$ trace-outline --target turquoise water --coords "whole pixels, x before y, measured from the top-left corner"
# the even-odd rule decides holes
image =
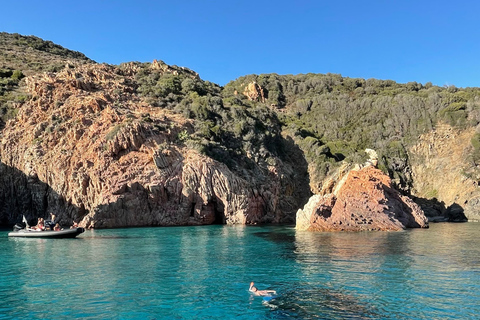
[[[432,224],[430,229],[398,232],[328,233],[297,232],[291,227],[270,226],[266,227],[223,226],[122,229],[87,231],[76,239],[8,239],[6,231],[0,232],[0,319],[279,319],[477,319],[480,312],[480,223]],[[278,297],[267,303],[260,297],[251,296],[247,289],[251,280],[260,288],[278,290]]]

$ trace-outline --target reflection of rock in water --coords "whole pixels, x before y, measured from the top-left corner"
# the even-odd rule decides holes
[[[353,296],[333,290],[322,288],[301,288],[296,290],[290,290],[286,292],[282,292],[280,296],[266,304],[271,310],[273,319],[344,319],[348,318],[363,319],[369,319],[382,318],[377,313]]]
[[[278,244],[284,247],[286,249],[281,251],[280,255],[285,259],[295,259],[296,257],[295,253],[294,253],[296,249],[295,244],[295,240],[296,238],[294,233],[292,233],[292,228],[285,229],[279,231],[277,227],[277,229],[273,230],[258,232],[253,233],[254,236],[264,239],[264,240]]]
[[[283,243],[290,244],[294,242],[295,240],[295,235],[292,231],[291,229],[279,230],[278,229],[252,233],[256,236],[275,243]]]

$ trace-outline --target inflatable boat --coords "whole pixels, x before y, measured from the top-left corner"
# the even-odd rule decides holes
[[[29,229],[31,228],[15,229],[7,235],[10,237],[16,237],[39,238],[74,238],[86,230],[83,228],[79,227],[77,228],[67,229],[56,231],[40,231]]]

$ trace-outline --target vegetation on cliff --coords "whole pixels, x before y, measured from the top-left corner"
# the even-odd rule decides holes
[[[400,84],[390,80],[362,79],[350,78],[335,74],[312,74],[290,75],[265,74],[242,77],[226,85],[223,94],[227,97],[233,97],[235,92],[242,92],[249,83],[256,82],[263,90],[266,104],[277,110],[285,131],[303,151],[307,160],[314,168],[311,172],[314,186],[318,184],[338,161],[346,158],[352,162],[361,162],[365,148],[374,148],[380,155],[380,167],[394,178],[399,186],[408,191],[411,181],[404,171],[408,166],[407,148],[416,142],[417,136],[432,130],[440,121],[459,128],[475,126],[480,122],[480,88],[437,87],[429,83],[424,85],[414,82]],[[476,150],[471,156],[472,164],[480,159]],[[478,135],[471,141],[478,151]]]
[[[19,82],[26,76],[32,75],[41,72],[56,72],[65,68],[68,62],[77,64],[81,63],[94,62],[81,53],[76,51],[69,50],[50,41],[45,41],[40,38],[33,36],[24,36],[16,33],[12,34],[4,32],[0,32],[0,66],[0,129],[2,129],[6,121],[16,115],[16,107],[25,101],[28,97]]]
[[[177,70],[173,69],[165,72],[170,67],[160,61],[154,61],[154,69],[150,63],[137,64],[138,68],[136,79],[138,85],[137,92],[147,99],[148,103],[159,108],[165,108],[182,115],[186,118],[194,120],[194,132],[184,132],[179,137],[180,142],[228,165],[230,169],[242,174],[243,170],[256,170],[275,164],[275,156],[284,156],[280,122],[277,118],[276,113],[265,105],[249,101],[242,96],[224,98],[222,94],[222,88],[217,85],[207,81],[203,81],[194,73],[189,70]]]
[[[130,62],[106,69],[117,87],[103,97],[96,97],[99,106],[111,105],[117,114],[129,113],[124,121],[113,126],[105,137],[105,145],[113,144],[119,132],[125,131],[125,126],[133,121],[143,127],[161,132],[169,130],[156,113],[160,109],[186,121],[190,124],[176,134],[175,144],[183,148],[192,149],[227,165],[229,169],[246,180],[261,184],[263,179],[268,179],[268,172],[283,162],[290,164],[299,180],[297,185],[310,184],[310,190],[317,193],[325,177],[345,161],[359,164],[365,160],[364,148],[374,148],[379,154],[379,167],[392,178],[395,185],[408,193],[412,187],[411,165],[408,151],[421,135],[431,131],[441,122],[459,129],[473,128],[480,122],[480,88],[441,87],[413,82],[401,84],[391,80],[363,79],[350,78],[335,74],[310,74],[288,75],[266,74],[240,77],[223,87],[201,79],[197,73],[186,68],[168,65],[156,60],[151,63]],[[92,92],[104,89],[98,84],[108,80],[99,75],[92,83],[86,81],[92,71],[78,71],[78,65],[94,62],[81,54],[33,36],[0,33],[0,45],[5,49],[0,54],[0,130],[7,120],[15,117],[18,109],[30,99],[25,90],[25,78],[37,73],[69,71],[63,76],[72,88]],[[476,168],[480,161],[480,133],[471,138],[471,150],[466,157],[471,167],[463,173],[476,181],[480,180],[480,174]],[[57,129],[61,119],[54,117],[39,125],[39,129],[62,135]],[[65,103],[71,94],[56,92],[51,103],[54,108],[65,108]],[[299,197],[309,197],[309,192],[300,188],[294,192]],[[138,108],[134,119],[130,108]],[[148,106],[145,112],[140,112],[140,106]]]

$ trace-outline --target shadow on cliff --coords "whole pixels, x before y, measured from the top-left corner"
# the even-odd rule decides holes
[[[85,209],[74,205],[52,189],[49,185],[41,181],[35,176],[29,176],[15,168],[0,162],[0,226],[10,227],[16,223],[22,221],[23,214],[30,225],[36,225],[38,217],[50,218],[50,213],[54,213],[61,225],[68,226],[73,220],[77,221],[86,214]]]
[[[440,201],[436,198],[429,199],[417,197],[410,196],[414,202],[418,204],[424,212],[426,217],[432,222],[465,222],[469,220],[464,213],[464,209],[460,204],[454,203],[447,207],[443,201]]]
[[[110,228],[144,227],[167,226],[193,226],[219,224],[226,224],[227,218],[224,205],[220,199],[214,197],[205,203],[200,199],[196,197],[186,196],[177,189],[164,186],[160,186],[154,191],[150,190],[139,183],[133,183],[124,188],[122,192],[116,200],[107,204],[103,204],[99,205],[92,210],[94,214],[85,218],[82,222],[87,227],[91,226],[97,229]]]
[[[295,222],[295,217],[297,210],[303,208],[313,194],[310,188],[310,176],[308,170],[308,163],[305,154],[290,136],[283,139],[277,152],[280,159],[291,164],[293,169],[291,176],[292,184],[292,189],[287,191],[291,191],[291,196],[295,201],[292,202],[289,210],[293,211],[293,218],[291,222]]]
[[[268,185],[271,174],[270,169],[272,165],[268,163],[275,157],[282,161],[274,161],[278,164],[276,169],[281,185],[281,192],[279,193],[278,210],[282,212],[282,219],[278,222],[285,223],[294,223],[297,210],[304,207],[312,195],[309,184],[310,180],[308,169],[308,163],[304,153],[291,137],[269,137],[265,143],[265,148],[264,153],[260,152],[254,157],[250,158],[242,154],[230,153],[220,148],[207,149],[206,154],[213,159],[223,163],[228,167],[231,172],[248,181],[252,181],[252,177],[255,177],[256,181],[252,187],[259,189],[263,186]],[[228,139],[224,144],[235,150],[241,148],[242,140],[229,134]],[[221,204],[213,203],[212,205],[216,208],[221,207]],[[217,217],[214,221],[219,221],[222,219]],[[214,209],[221,212],[223,209]]]
[[[224,203],[219,199],[212,199],[208,204],[196,204],[195,200],[169,193],[166,187],[158,198],[151,200],[151,192],[138,184],[131,190],[127,190],[126,195],[115,202],[96,207],[94,219],[103,220],[99,224],[100,228],[139,226],[194,225],[225,224],[227,220]],[[69,199],[52,189],[50,185],[41,181],[35,176],[30,176],[13,167],[0,163],[0,226],[11,226],[21,221],[24,214],[30,224],[35,224],[38,217],[49,218],[49,213],[54,213],[62,226],[68,226],[74,221],[79,222],[90,213],[82,206],[73,205]],[[261,208],[260,216],[253,222],[258,223],[267,222],[294,223],[296,211],[306,204],[311,195],[309,184],[308,164],[303,153],[291,138],[277,140],[268,146],[269,151],[280,159],[284,164],[277,178],[281,189],[275,197],[276,207],[268,208],[266,204]],[[256,177],[264,177],[254,182],[260,186],[268,182],[271,175],[266,161],[257,162],[247,158],[251,162],[246,165],[251,167]],[[241,162],[243,158],[239,158],[235,161]],[[146,215],[138,214],[145,211]],[[93,221],[96,228],[97,223]],[[282,212],[277,216],[277,212]]]

